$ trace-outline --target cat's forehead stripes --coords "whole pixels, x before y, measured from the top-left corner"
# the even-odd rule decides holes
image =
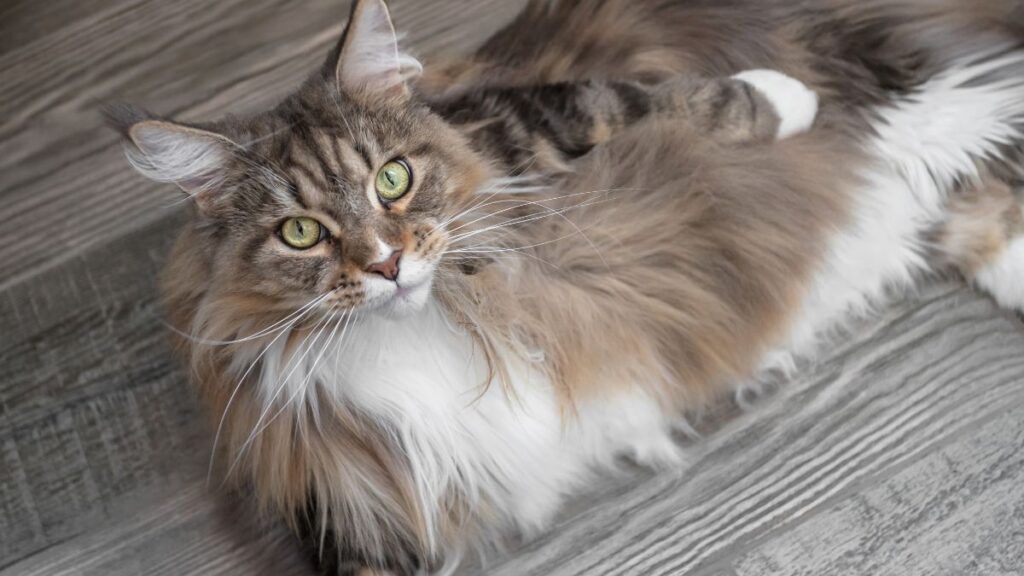
[[[348,209],[364,208],[355,201],[356,193],[361,191],[370,174],[368,166],[357,146],[333,129],[317,127],[297,126],[289,136],[286,145],[282,148],[279,162],[282,170],[294,185],[300,201],[304,206],[326,208],[336,204],[340,194]]]
[[[340,154],[339,138],[334,134],[329,133],[322,129],[311,129],[309,138],[326,170],[335,175],[339,174],[345,169],[341,163]]]
[[[298,126],[289,141],[283,167],[286,172],[298,188],[299,193],[308,205],[323,205],[326,199],[323,195],[333,188],[337,179],[337,162],[329,159],[330,151],[323,152],[318,143],[308,131]]]

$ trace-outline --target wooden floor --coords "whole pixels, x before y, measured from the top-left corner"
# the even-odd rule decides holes
[[[318,62],[338,34],[348,8],[342,0],[9,0],[0,5],[0,576],[79,574],[311,574],[311,569],[281,530],[261,528],[243,509],[204,482],[209,441],[181,368],[170,358],[155,298],[155,276],[182,217],[166,190],[130,173],[113,135],[100,126],[97,102],[127,99],[189,120],[264,107],[288,91]],[[570,506],[550,533],[487,559],[486,568],[468,566],[465,574],[530,575],[934,575],[1024,575],[1024,322],[952,281],[930,287],[841,336],[828,356],[742,411],[726,403],[702,422],[703,439],[689,441],[693,466],[675,475],[630,471],[590,489]],[[466,50],[514,15],[522,0],[392,0],[396,20],[420,55]]]

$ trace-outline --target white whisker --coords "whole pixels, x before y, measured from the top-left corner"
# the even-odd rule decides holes
[[[329,324],[330,312],[317,322],[300,344],[298,349],[285,365],[284,370],[294,361],[294,365],[281,380],[281,384],[277,388],[265,402],[266,406],[262,411],[250,435],[240,448],[226,474],[224,478],[229,478],[245,453],[256,438],[255,432],[261,425],[278,397],[283,390],[291,376],[302,363],[317,341]],[[305,350],[301,349],[305,346]]]
[[[300,394],[305,394],[309,384],[313,378],[316,368],[330,347],[333,340],[342,324],[341,319],[334,323],[334,327],[308,371],[304,379],[288,399],[283,402],[277,412],[269,418],[265,424],[254,432],[254,436],[257,436],[273,423],[276,418],[289,406],[293,404]],[[350,309],[342,313],[342,317],[347,320],[351,316],[352,310]],[[328,327],[325,325],[324,330]]]
[[[274,333],[278,328],[287,323],[294,317],[304,315],[306,311],[313,308],[321,303],[334,293],[333,290],[325,294],[312,300],[283,319],[276,322],[270,326],[245,337],[233,340],[212,340],[200,338],[182,331],[165,321],[163,322],[168,329],[194,343],[214,346],[238,344],[258,339],[264,336]]]
[[[293,326],[300,321],[303,317],[315,308],[308,305],[303,306],[304,312],[297,317],[283,329],[279,331],[275,337],[265,346],[257,356],[249,365],[243,373],[238,382],[234,387],[223,411],[214,437],[206,482],[208,486],[212,475],[216,451],[227,415],[242,385],[248,376],[263,357],[278,340]],[[333,290],[324,296],[330,296],[334,291]],[[310,303],[319,301],[315,297]]]
[[[516,202],[517,205],[491,213],[485,215],[469,222],[463,223],[456,227],[447,231],[450,233],[459,230],[482,220],[499,215],[503,213],[532,205],[543,205],[544,203],[571,198],[583,195],[588,195],[609,192],[602,190],[587,192],[582,192],[547,198],[531,201],[526,201],[519,199],[507,199],[491,201],[475,209],[482,208],[493,205]]]
[[[432,229],[430,233],[444,227],[451,222],[476,209],[493,197],[498,194],[507,193],[518,193],[511,188],[515,186],[520,182],[528,182],[544,178],[544,176],[531,174],[524,176],[518,176],[497,178],[490,181],[487,186],[476,192],[477,195],[487,194],[486,196],[467,208],[444,220]],[[545,188],[542,186],[530,186],[528,189],[532,191],[539,191]],[[530,159],[529,167],[536,162],[536,157]],[[525,192],[527,188],[522,188],[520,190]]]
[[[475,230],[462,234],[453,236],[450,241],[454,243],[480,234],[514,225],[527,223],[547,218],[553,216],[560,216],[571,224],[575,226],[573,222],[564,217],[564,213],[576,209],[614,200],[614,198],[601,201],[588,200],[562,209],[556,209],[537,203],[530,203],[541,207],[549,212],[538,214],[532,214],[520,217],[507,222],[490,226]]]

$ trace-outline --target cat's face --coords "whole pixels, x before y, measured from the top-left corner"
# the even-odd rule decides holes
[[[221,206],[211,205],[203,216],[222,231],[220,282],[275,298],[302,303],[330,293],[324,303],[339,308],[358,308],[398,315],[421,308],[428,298],[439,261],[448,244],[445,218],[479,183],[477,163],[454,132],[432,113],[403,97],[372,103],[342,98],[325,106],[317,95],[285,104],[287,111],[248,137],[260,141],[237,164],[223,190],[230,190]]]
[[[455,130],[410,95],[404,83],[410,71],[418,69],[415,61],[396,52],[394,34],[382,3],[361,1],[324,77],[314,79],[273,111],[247,119],[225,122],[208,131],[161,121],[132,122],[127,130],[133,144],[128,156],[140,171],[156,179],[176,182],[196,200],[199,225],[195,229],[214,264],[209,282],[219,291],[256,296],[285,310],[316,301],[324,307],[402,314],[420,309],[428,300],[440,259],[448,245],[447,218],[480,184],[486,169]]]

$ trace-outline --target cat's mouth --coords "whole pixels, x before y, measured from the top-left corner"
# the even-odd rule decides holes
[[[422,257],[414,253],[401,259],[400,269],[394,279],[388,279],[381,275],[374,274],[364,277],[363,284],[365,291],[364,307],[368,310],[382,313],[387,316],[399,316],[418,311],[424,307],[429,299],[434,278],[436,262]]]
[[[429,297],[432,283],[432,275],[428,274],[413,278],[405,279],[399,278],[397,282],[381,279],[370,279],[367,287],[372,296],[365,301],[365,305],[369,310],[377,311],[389,316],[408,314],[419,310],[425,305]]]
[[[407,298],[414,294],[426,284],[426,281],[422,281],[418,282],[406,283],[404,284],[396,283],[396,287],[392,297],[392,299],[398,299]]]
[[[390,295],[377,307],[389,315],[396,315],[400,316],[418,311],[426,304],[430,291],[431,279],[427,278],[419,281],[404,283],[396,283]]]

